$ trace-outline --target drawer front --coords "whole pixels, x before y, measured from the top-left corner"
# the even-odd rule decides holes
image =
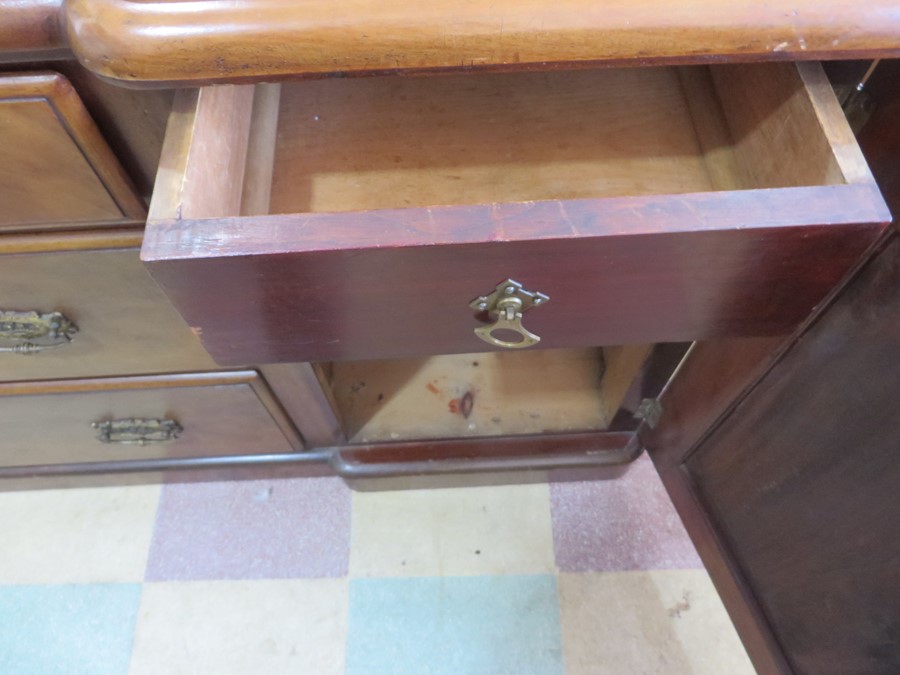
[[[91,226],[141,221],[146,213],[141,199],[84,107],[78,95],[66,79],[54,73],[0,75],[0,146],[3,150],[0,174],[0,231],[55,227]]]
[[[816,227],[799,225],[809,215],[809,207],[845,209],[844,195],[811,189],[801,195],[773,194],[728,199],[692,197],[673,212],[665,199],[639,201],[565,206],[570,218],[580,221],[577,234],[552,236],[572,226],[556,219],[560,205],[511,206],[508,210],[473,207],[466,215],[468,243],[441,241],[442,232],[416,237],[420,245],[373,246],[350,250],[316,250],[318,241],[290,218],[273,219],[266,231],[292,253],[278,253],[266,242],[244,240],[243,251],[257,250],[257,255],[150,262],[150,270],[188,321],[200,327],[204,345],[219,364],[383,358],[483,351],[492,348],[473,333],[484,324],[468,303],[508,277],[549,296],[549,302],[524,314],[523,326],[541,338],[540,346],[550,348],[650,342],[675,342],[734,335],[778,335],[800,322],[863,253],[881,231],[876,210],[861,209],[858,222]],[[525,241],[491,241],[514,223],[527,231],[539,226],[548,237]],[[371,229],[347,223],[357,242],[368,242]],[[683,232],[664,232],[669,218],[686,228]],[[785,226],[756,227],[773,215]],[[452,220],[462,215],[454,208],[447,214]],[[704,229],[703,223],[716,222],[719,228]],[[415,231],[425,223],[412,222],[408,229]],[[439,220],[439,210],[432,209],[429,218]],[[633,232],[619,235],[619,227]]]
[[[550,298],[522,315],[522,324],[548,348],[677,341],[785,333],[807,316],[880,234],[890,217],[819,65],[770,64],[719,69],[667,69],[476,76],[283,84],[278,114],[264,114],[266,96],[247,88],[204,90],[180,105],[194,115],[172,118],[141,256],[218,363],[343,360],[477,352],[489,348],[474,331],[497,318],[469,305],[508,278]],[[258,198],[265,163],[272,174],[264,199]],[[244,164],[220,148],[244,151]]]
[[[0,255],[0,381],[44,379],[213,369],[215,365],[194,335],[141,264],[136,248],[39,252],[39,246],[31,246],[31,252],[10,252]],[[40,321],[53,316],[62,317],[76,326],[78,331],[53,338],[39,335],[45,328]],[[83,239],[77,235],[62,245],[70,245]]]
[[[112,462],[128,460],[197,457],[220,455],[287,453],[301,448],[299,438],[262,381],[254,371],[226,373],[28,383],[20,385],[0,384],[0,428],[4,429],[0,443],[0,465],[5,467],[88,462]]]

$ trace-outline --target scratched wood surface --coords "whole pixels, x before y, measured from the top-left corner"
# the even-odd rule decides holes
[[[778,335],[799,323],[877,236],[888,217],[833,95],[823,91],[818,65],[747,64],[702,86],[713,106],[708,117],[686,105],[684,79],[674,70],[511,74],[282,84],[278,133],[272,134],[269,113],[261,134],[253,117],[251,85],[184,97],[171,121],[141,256],[191,325],[199,328],[206,348],[221,364],[395,358],[481,351],[483,343],[473,334],[480,321],[467,304],[509,276],[552,297],[548,304],[527,314],[525,323],[549,348],[684,341],[730,335]],[[270,203],[276,214],[240,217],[247,157],[266,157],[260,138],[275,144]],[[221,172],[210,173],[191,139],[248,138],[228,153]],[[747,171],[729,177],[723,164],[711,171],[710,152],[730,152]],[[709,118],[720,122],[719,148],[697,130]],[[767,70],[778,85],[746,105]],[[769,171],[774,156],[793,169],[788,174]],[[245,103],[239,116],[221,103],[234,98]],[[191,204],[209,204],[210,211],[186,212]],[[259,161],[253,160],[250,175],[259,177]],[[347,110],[369,110],[372,115],[349,115]]]
[[[592,200],[380,212],[256,217],[251,228],[241,219],[153,222],[145,237],[142,258],[190,324],[201,327],[203,343],[219,363],[384,358],[479,351],[484,343],[472,333],[480,323],[467,303],[509,276],[549,295],[552,301],[526,314],[525,326],[543,337],[542,347],[681,341],[728,335],[778,335],[800,322],[878,236],[888,218],[874,188],[863,184],[825,187]]]

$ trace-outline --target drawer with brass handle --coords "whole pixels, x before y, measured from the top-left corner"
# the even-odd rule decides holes
[[[65,378],[216,369],[198,340],[143,267],[137,254],[142,235],[138,229],[105,232],[34,235],[6,235],[0,238],[0,381]]]
[[[340,79],[205,88],[181,93],[171,115],[142,251],[150,270],[219,364],[399,358],[493,350],[581,347],[784,334],[801,322],[872,244],[891,218],[819,63],[727,65]]]
[[[255,371],[239,371],[0,384],[0,476],[4,467],[43,466],[56,464],[111,463],[136,460],[289,453],[303,449],[300,437],[263,380]]]

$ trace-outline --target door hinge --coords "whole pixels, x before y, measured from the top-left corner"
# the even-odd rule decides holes
[[[663,410],[661,403],[658,399],[647,398],[642,400],[634,415],[635,418],[643,421],[646,425],[652,429],[656,428],[660,420]]]

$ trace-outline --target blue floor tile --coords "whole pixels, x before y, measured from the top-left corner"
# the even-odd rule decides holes
[[[360,579],[351,580],[346,675],[562,675],[564,671],[556,578],[550,575],[529,576]]]
[[[127,672],[140,596],[140,586],[129,584],[109,585],[0,586],[0,673],[20,675],[123,675]]]

